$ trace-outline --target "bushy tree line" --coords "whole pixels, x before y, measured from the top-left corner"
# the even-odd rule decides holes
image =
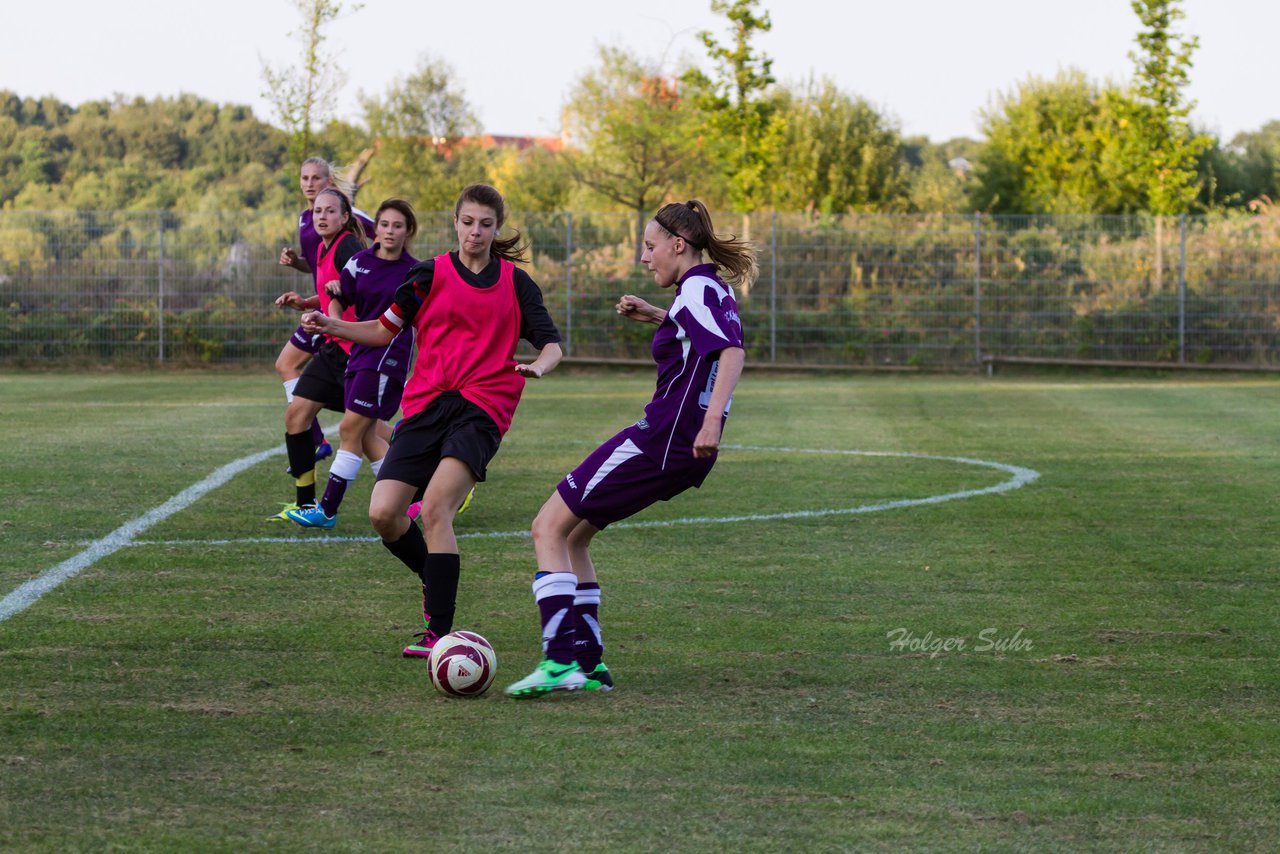
[[[718,210],[811,212],[1178,213],[1242,208],[1280,194],[1280,120],[1225,142],[1191,128],[1185,96],[1196,39],[1178,32],[1179,0],[1131,0],[1138,25],[1133,78],[1128,84],[1100,83],[1071,68],[1050,79],[1029,78],[994,98],[981,115],[982,140],[906,138],[887,113],[826,78],[780,83],[755,40],[773,26],[758,0],[712,0],[712,9],[723,17],[724,32],[701,33],[708,63],[671,65],[616,47],[601,48],[596,65],[575,82],[563,106],[563,133],[556,145],[487,145],[455,70],[425,55],[413,72],[360,99],[360,116],[337,119],[297,93],[331,89],[333,81],[312,78],[335,63],[315,61],[319,46],[344,5],[334,0],[295,0],[303,19],[299,68],[263,70],[284,131],[256,118],[247,107],[213,104],[194,96],[90,102],[77,106],[0,91],[0,205],[20,209],[289,210],[299,202],[294,178],[300,157],[313,153],[340,162],[368,159],[360,200],[366,206],[388,195],[404,195],[425,211],[449,208],[461,184],[481,180],[496,184],[523,211],[587,210],[649,212],[664,200],[698,195]]]

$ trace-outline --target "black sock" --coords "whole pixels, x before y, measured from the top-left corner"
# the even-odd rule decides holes
[[[425,571],[428,553],[426,542],[419,527],[411,521],[407,530],[399,539],[393,542],[383,540],[382,544],[399,560],[426,583]]]
[[[285,439],[290,471],[295,478],[296,502],[300,507],[315,503],[315,447],[312,443],[310,430],[299,433],[287,433]]]
[[[426,558],[426,570],[423,576],[428,603],[427,611],[430,613],[431,629],[436,635],[443,635],[452,630],[460,572],[460,558],[458,554],[442,553],[440,554],[428,554]]]

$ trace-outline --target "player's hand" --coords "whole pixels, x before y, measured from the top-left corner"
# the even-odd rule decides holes
[[[324,288],[332,297],[339,297],[341,294],[341,285],[340,280],[335,279],[325,283]]]
[[[305,332],[313,334],[323,333],[328,325],[330,320],[324,313],[314,310],[310,310],[303,314],[301,320],[301,324]]]
[[[282,307],[292,308],[298,311],[306,310],[305,299],[294,291],[290,291],[283,294],[275,300],[275,306]]]
[[[698,458],[708,458],[716,455],[720,444],[720,429],[704,425],[695,438],[693,445],[693,457]]]
[[[645,321],[649,320],[653,313],[653,306],[644,300],[636,296],[628,294],[620,298],[616,306],[617,313],[630,319]]]
[[[541,368],[532,364],[521,364],[517,363],[515,367],[516,372],[527,378],[540,378],[544,375]]]
[[[283,247],[280,253],[278,263],[283,266],[296,267],[299,257],[294,249],[290,247]]]

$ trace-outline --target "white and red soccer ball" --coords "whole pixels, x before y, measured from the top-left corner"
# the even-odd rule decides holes
[[[436,688],[447,695],[465,697],[477,696],[485,692],[493,682],[497,667],[496,655],[492,646],[483,636],[471,631],[453,631],[437,639],[433,645],[429,661],[431,680]]]

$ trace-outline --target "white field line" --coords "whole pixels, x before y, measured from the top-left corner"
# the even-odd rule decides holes
[[[44,595],[98,561],[124,548],[135,544],[134,537],[172,515],[185,509],[208,492],[224,484],[237,474],[284,451],[284,445],[241,458],[218,469],[208,476],[157,507],[121,526],[106,536],[91,542],[86,550],[50,569],[37,578],[23,584],[0,600],[0,622],[28,608]]]
[[[377,542],[377,537],[310,536],[304,537],[271,537],[213,540],[135,540],[136,536],[172,515],[185,509],[211,490],[223,485],[237,474],[285,451],[282,445],[229,463],[154,509],[123,525],[103,538],[90,542],[84,551],[45,572],[39,577],[23,584],[0,600],[0,622],[20,613],[49,592],[103,558],[127,547],[158,545],[186,545],[207,546],[240,544]],[[933,504],[1009,491],[1027,485],[1039,477],[1039,473],[1032,469],[971,458],[906,453],[733,445],[724,445],[727,450],[848,456],[891,457],[949,462],[991,468],[1011,474],[1009,479],[993,486],[913,499],[905,499],[845,508],[715,517],[698,517],[618,523],[609,527],[616,529],[662,528],[678,526],[800,519],[859,514]],[[501,532],[480,532],[459,534],[457,539],[529,537],[528,530]]]
[[[1039,473],[1031,469],[989,461],[959,457],[926,455],[909,453],[735,445],[724,445],[723,449],[768,452],[844,456],[891,457],[948,462],[991,468],[1009,473],[1012,477],[994,486],[912,499],[904,499],[845,508],[791,511],[775,513],[712,517],[690,517],[668,520],[652,520],[614,523],[609,529],[637,529],[763,521],[801,519],[860,514],[933,504],[1009,491],[1026,485],[1039,478]],[[163,540],[135,541],[130,546],[162,546],[378,542],[379,538],[374,536],[310,535],[306,536],[282,536],[213,540]],[[529,538],[529,530],[474,532],[457,534],[457,539],[513,538]]]

